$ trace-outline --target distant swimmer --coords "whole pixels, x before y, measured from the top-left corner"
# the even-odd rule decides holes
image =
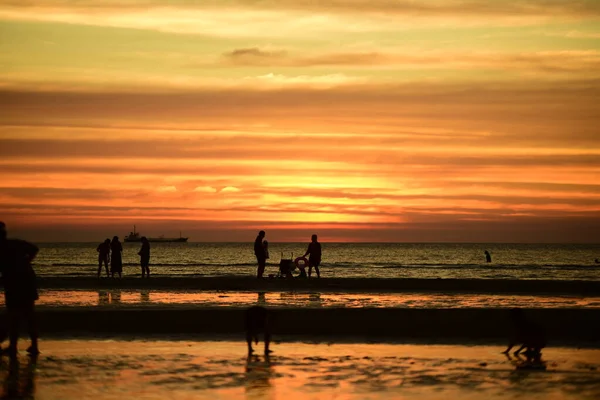
[[[147,238],[145,236],[141,238],[142,247],[138,253],[140,257],[140,262],[142,270],[142,279],[146,274],[149,279],[150,275],[149,265],[150,259],[150,244]]]
[[[599,259],[595,259],[595,263],[599,263],[600,265],[600,260]]]
[[[544,331],[540,326],[526,318],[522,309],[518,308],[514,308],[510,310],[510,317],[514,331],[509,343],[508,347],[503,353],[508,354],[515,345],[521,344],[521,347],[513,353],[517,356],[521,351],[526,350],[526,357],[539,362],[541,358],[541,349],[546,347],[546,336]]]
[[[310,243],[306,252],[303,257],[305,257],[310,254],[308,263],[309,267],[308,272],[308,278],[310,278],[312,273],[312,268],[314,267],[318,278],[320,278],[320,273],[319,268],[321,261],[322,252],[321,251],[321,244],[317,240],[317,235],[313,234],[311,238],[311,243]]]
[[[484,253],[486,257],[486,262],[491,264],[492,260],[490,253],[486,250]]]
[[[97,274],[99,279],[101,277],[102,267],[104,263],[107,277],[109,277],[109,266],[108,268],[110,257],[110,239],[107,238],[104,242],[99,244],[97,248],[98,256],[98,262],[99,264]]]
[[[248,355],[253,354],[252,341],[258,344],[258,337],[260,333],[264,333],[264,354],[267,355],[272,352],[269,349],[271,336],[270,327],[269,313],[266,308],[259,306],[254,306],[247,309],[245,317],[246,338],[248,349]]]

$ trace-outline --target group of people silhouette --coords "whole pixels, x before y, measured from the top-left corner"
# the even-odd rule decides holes
[[[98,255],[98,268],[97,275],[99,279],[101,277],[102,267],[104,265],[107,277],[114,277],[116,273],[120,278],[122,277],[123,265],[122,257],[123,247],[119,240],[118,236],[114,236],[112,240],[108,239],[98,245],[97,249]],[[150,243],[146,237],[142,237],[141,240],[142,246],[138,253],[140,257],[140,262],[142,274],[142,278],[146,277],[150,277],[150,271],[149,267],[150,259]],[[109,271],[109,263],[110,265],[110,274]]]
[[[321,263],[322,253],[321,245],[318,241],[318,236],[313,233],[311,240],[305,253],[302,257],[298,257],[295,261],[300,270],[300,278],[310,278],[312,274],[312,269],[314,268],[318,278],[320,278],[320,272],[319,267]],[[256,257],[258,266],[257,269],[257,278],[259,279],[263,278],[266,265],[266,260],[270,258],[268,247],[268,241],[265,240],[266,234],[264,230],[260,230],[256,238],[254,244],[254,253]],[[289,267],[289,263],[285,263],[286,260],[281,260],[280,267],[280,274],[283,276],[292,277],[291,272]],[[305,266],[308,265],[308,275],[306,275]],[[310,258],[306,259],[307,255]]]

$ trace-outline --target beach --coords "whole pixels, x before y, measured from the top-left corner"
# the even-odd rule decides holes
[[[93,340],[71,339],[44,341],[43,354],[33,361],[21,355],[17,363],[1,362],[0,367],[3,394],[43,400],[60,400],[83,399],[106,400],[130,398],[187,400],[192,399],[316,399],[331,398],[352,400],[401,398],[420,399],[515,399],[590,400],[600,397],[600,351],[591,349],[551,348],[544,352],[546,371],[517,369],[520,360],[500,354],[501,348],[492,346],[338,343],[309,343],[301,341],[280,341],[273,344],[274,353],[267,359],[261,355],[249,358],[245,357],[245,345],[242,341],[219,340],[138,339],[131,338],[123,340]]]
[[[273,276],[274,265],[268,266],[269,277],[257,280],[253,275],[254,265],[243,258],[228,272],[228,265],[198,265],[188,259],[203,246],[195,246],[182,256],[191,264],[166,263],[151,267],[152,277],[141,279],[136,266],[126,266],[124,278],[97,278],[93,266],[61,263],[36,267],[39,296],[36,311],[43,353],[35,364],[20,355],[19,373],[35,382],[32,389],[37,399],[114,399],[118,398],[229,399],[380,399],[387,398],[442,399],[448,398],[485,399],[539,398],[550,399],[591,399],[600,394],[598,363],[600,347],[600,280],[597,268],[575,264],[534,265],[526,263],[504,266],[419,264],[399,267],[384,260],[378,265],[323,267],[321,279],[280,279]],[[513,329],[509,314],[509,309],[522,308],[527,318],[543,327],[549,343],[543,351],[544,370],[521,371],[524,360],[510,359],[499,353],[505,349]],[[244,316],[247,308],[256,305],[269,309],[274,354],[267,360],[263,357],[246,359]],[[15,370],[8,361],[0,364],[0,379],[6,379],[5,391],[10,389]],[[163,258],[181,247],[159,246]],[[240,246],[221,246],[220,251],[238,251]],[[432,246],[447,252],[455,247]],[[405,247],[390,247],[397,254]],[[19,391],[30,386],[19,383]],[[569,256],[560,252],[565,263]],[[215,267],[225,271],[216,275]]]

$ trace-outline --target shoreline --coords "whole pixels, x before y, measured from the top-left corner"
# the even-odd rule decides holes
[[[260,291],[265,292],[286,290],[332,292],[387,292],[392,293],[419,292],[466,293],[489,294],[569,294],[585,296],[600,296],[600,281],[569,280],[567,281],[549,280],[471,279],[430,279],[400,278],[350,278],[292,279],[265,279],[259,280],[254,277],[206,277],[202,276],[178,277],[166,277],[160,276],[147,279],[136,277],[126,277],[119,279],[88,277],[38,277],[37,281],[39,289],[152,289],[230,291]]]

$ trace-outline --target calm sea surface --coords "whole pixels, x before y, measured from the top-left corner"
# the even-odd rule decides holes
[[[600,258],[600,244],[576,245],[542,244],[407,244],[323,243],[322,277],[413,278],[549,279],[564,280],[600,280],[600,265],[593,261]],[[252,242],[247,243],[153,243],[151,250],[151,270],[156,275],[169,276],[192,275],[209,276],[254,275],[256,268]],[[40,243],[40,252],[35,262],[36,273],[42,276],[76,276],[95,275],[97,267],[96,243]],[[270,258],[266,273],[277,273],[281,252],[287,258],[303,255],[308,243],[270,243]],[[141,244],[123,243],[124,275],[140,275],[138,251]],[[491,264],[485,263],[484,249],[491,253],[493,260]]]

